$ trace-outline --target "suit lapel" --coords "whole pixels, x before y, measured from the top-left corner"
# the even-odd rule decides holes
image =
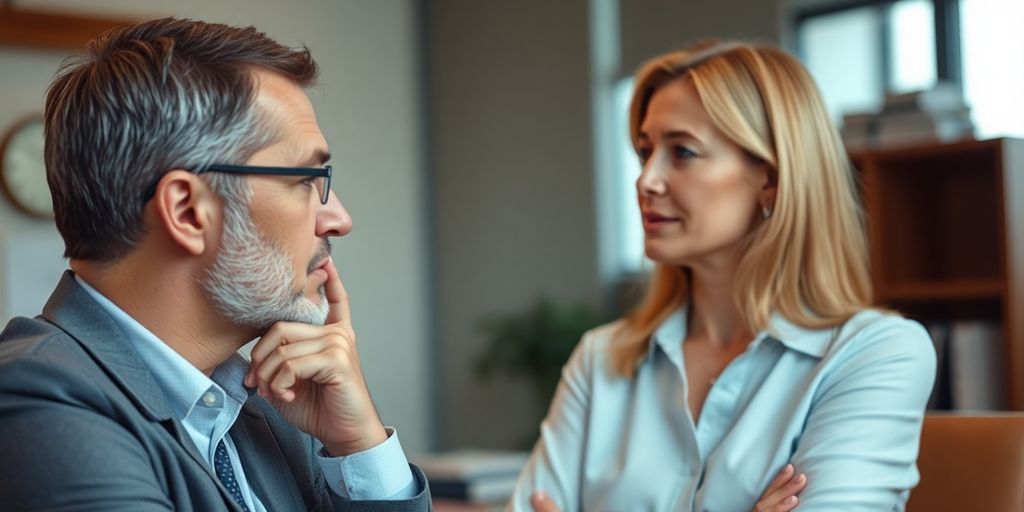
[[[42,317],[62,330],[74,339],[96,360],[98,364],[149,419],[159,421],[173,418],[174,414],[163,391],[156,382],[152,374],[138,355],[132,343],[117,323],[76,281],[72,272],[66,271],[43,309]]]
[[[234,505],[234,500],[218,479],[209,464],[196,448],[195,444],[173,412],[164,392],[137,353],[131,341],[116,322],[107,313],[76,281],[72,272],[66,271],[43,309],[42,317],[65,332],[82,346],[120,389],[149,420],[159,423],[218,486],[227,503]]]
[[[279,443],[261,411],[247,402],[231,430],[231,436],[239,455],[248,482],[267,510],[305,510],[307,506],[295,480],[295,471],[291,468],[289,459],[281,452]]]

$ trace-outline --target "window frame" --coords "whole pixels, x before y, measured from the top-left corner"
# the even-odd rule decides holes
[[[881,67],[879,88],[884,93],[889,91],[892,80],[890,67],[893,49],[888,26],[889,10],[901,0],[842,0],[821,5],[798,7],[793,10],[792,18],[794,30],[793,42],[795,53],[802,58],[806,57],[800,35],[803,24],[810,20],[860,8],[874,7],[883,21],[878,27],[881,53],[877,61]],[[963,90],[962,77],[959,0],[932,0],[935,41],[935,51],[936,79],[954,84],[958,89]]]

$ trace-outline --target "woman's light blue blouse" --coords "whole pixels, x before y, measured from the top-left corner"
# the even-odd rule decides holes
[[[879,511],[902,510],[912,487],[918,482],[916,460],[924,411],[935,377],[935,352],[926,331],[917,322],[871,310],[861,312],[839,328],[809,331],[774,315],[769,329],[757,335],[745,352],[731,362],[711,387],[696,426],[689,411],[682,344],[687,332],[685,308],[670,316],[653,334],[649,352],[633,379],[623,378],[611,369],[609,348],[621,321],[588,331],[570,358],[530,459],[518,481],[510,509],[530,511],[529,496],[535,489],[547,492],[563,511],[629,510],[735,512],[750,511],[773,478],[788,461],[809,477],[798,511]]]

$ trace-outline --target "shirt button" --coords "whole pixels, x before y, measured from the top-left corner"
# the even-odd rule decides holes
[[[211,392],[207,392],[202,395],[202,401],[208,406],[212,406],[216,404],[217,400],[215,395]]]

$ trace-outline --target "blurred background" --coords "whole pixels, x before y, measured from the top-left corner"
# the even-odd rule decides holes
[[[535,437],[560,367],[583,330],[621,314],[641,288],[646,264],[633,185],[638,169],[627,139],[626,113],[632,74],[646,58],[705,37],[738,38],[777,44],[797,54],[818,79],[830,111],[862,166],[882,169],[889,141],[940,148],[946,139],[1024,137],[1024,0],[721,0],[714,2],[654,0],[432,0],[216,0],[24,0],[0,2],[0,131],[7,132],[42,109],[45,91],[54,71],[75,46],[74,35],[107,22],[176,16],[255,26],[286,45],[308,44],[322,68],[321,85],[309,92],[334,155],[334,189],[354,217],[354,232],[336,243],[334,256],[350,294],[364,371],[385,423],[396,426],[410,454],[466,447],[527,449]],[[899,288],[887,297],[925,318],[980,319],[994,323],[999,351],[981,365],[1006,364],[995,383],[1002,397],[990,407],[1022,409],[1024,385],[1012,374],[1021,359],[1021,328],[1005,326],[1020,300],[1011,283],[1024,244],[1012,239],[1009,209],[1020,196],[1020,183],[1004,187],[998,173],[972,199],[999,207],[980,221],[992,235],[982,260],[948,262],[995,269],[956,275],[933,288]],[[0,202],[0,320],[37,314],[64,267],[62,244],[51,220],[30,216],[5,199]],[[918,107],[950,90],[954,99],[909,130],[882,117],[903,102]],[[998,143],[993,157],[985,145],[969,164],[1022,174],[1020,145]],[[927,274],[886,274],[918,284],[945,274]],[[38,13],[57,15],[65,24],[47,23]],[[932,334],[965,328],[939,323]],[[900,196],[889,195],[887,204],[901,204]],[[954,183],[947,197],[959,202]]]

